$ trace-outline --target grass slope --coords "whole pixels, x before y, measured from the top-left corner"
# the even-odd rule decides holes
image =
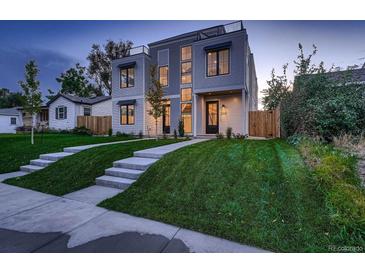
[[[114,136],[110,137],[100,137],[84,136],[69,134],[44,134],[43,136],[39,134],[35,135],[35,145],[30,144],[30,134],[0,134],[0,174],[14,171],[18,171],[20,166],[28,164],[30,160],[38,158],[40,154],[62,151],[64,147],[75,146],[99,143],[110,142],[130,139],[132,137],[118,137]]]
[[[169,139],[170,140],[146,140],[127,143],[103,146],[89,149],[64,158],[42,170],[30,174],[25,176],[6,180],[5,183],[31,189],[42,192],[61,196],[66,194],[89,186],[95,184],[95,178],[104,174],[105,169],[111,167],[114,161],[133,156],[134,151],[140,150],[172,143],[177,141]]]
[[[281,140],[260,141],[250,140],[215,140],[187,147],[169,154],[150,168],[139,180],[124,192],[110,199],[103,201],[100,205],[106,208],[161,221],[232,240],[274,251],[291,252],[329,251],[327,246],[333,243],[333,235],[339,232],[329,224],[328,212],[324,204],[324,198],[298,151],[292,146]]]

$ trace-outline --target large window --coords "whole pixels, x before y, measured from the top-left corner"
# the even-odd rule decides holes
[[[230,64],[229,65],[230,54],[230,50],[228,49],[221,49],[223,50],[209,51],[207,54],[207,76],[213,76],[229,74],[229,70]]]
[[[133,125],[135,121],[135,106],[132,104],[128,105],[121,105],[120,108],[120,121],[121,125]]]
[[[164,86],[168,86],[168,66],[162,66],[160,67],[159,68],[159,81],[161,85],[161,86],[166,87]]]
[[[181,50],[181,83],[184,84],[188,84],[192,82],[192,63],[191,61],[192,57],[192,53],[191,46],[186,46],[188,47],[182,47]]]
[[[16,117],[11,117],[10,120],[10,124],[12,125],[16,125]]]
[[[132,87],[134,86],[134,82],[135,76],[134,67],[129,67],[131,68],[124,68],[120,70],[120,87],[123,88],[127,88]]]
[[[182,88],[181,91],[181,118],[183,122],[184,126],[184,129],[185,133],[192,133],[192,89],[190,88]]]
[[[55,117],[58,121],[59,120],[67,119],[67,107],[63,106],[59,106],[57,107],[56,108]]]
[[[190,103],[182,103],[181,106],[181,116],[184,126],[184,132],[187,133],[192,133],[192,104]]]

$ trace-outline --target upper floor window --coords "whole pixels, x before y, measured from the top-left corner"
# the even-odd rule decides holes
[[[10,120],[10,124],[12,125],[16,125],[16,117],[11,117]]]
[[[230,50],[228,49],[224,49],[220,50],[210,51],[207,54],[207,76],[213,76],[229,74],[229,70],[230,64],[229,65],[230,54]]]
[[[121,125],[133,125],[135,121],[135,117],[134,119],[135,113],[135,107],[133,104],[130,104],[126,105],[121,105],[120,108],[120,119]]]
[[[58,120],[67,119],[67,107],[63,106],[58,106],[57,108],[56,106],[55,118]]]
[[[192,61],[191,63],[192,55],[192,48],[191,46],[181,47],[181,83],[184,84],[188,84],[192,82]]]
[[[159,81],[162,87],[168,86],[168,66],[160,66],[159,69]]]
[[[89,107],[84,107],[84,116],[91,116],[91,108]]]
[[[181,50],[181,61],[185,61],[193,59],[192,58],[192,47],[190,46],[185,46],[187,47],[182,47]]]
[[[182,88],[181,91],[181,100],[182,102],[191,101],[192,99],[192,89],[190,88]]]
[[[120,87],[123,88],[134,87],[134,83],[135,75],[134,67],[129,67],[131,68],[124,68],[120,70]]]

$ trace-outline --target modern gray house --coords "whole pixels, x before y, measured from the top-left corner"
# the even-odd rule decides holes
[[[164,95],[165,112],[159,123],[159,134],[173,134],[174,129],[178,130],[178,123],[179,119],[183,120],[186,135],[201,136],[225,132],[228,127],[232,128],[234,133],[248,134],[248,111],[257,109],[258,99],[258,88],[253,54],[250,49],[247,33],[240,21],[195,31],[151,43],[147,47],[143,46],[131,49],[128,56],[112,61],[112,100],[113,132],[137,133],[141,132],[145,135],[153,135],[155,131],[154,119],[148,115],[149,104],[145,101],[145,94],[150,86],[150,68],[152,64],[157,67],[159,80],[163,87]]]

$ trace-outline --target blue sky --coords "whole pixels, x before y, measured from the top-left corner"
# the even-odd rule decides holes
[[[0,21],[0,87],[5,87],[15,91],[19,89],[17,82],[23,78],[24,64],[32,58],[36,59],[40,68],[40,75],[41,87],[44,93],[49,88],[57,90],[58,86],[55,79],[60,73],[79,62],[86,65],[86,57],[93,43],[104,43],[107,39],[120,40],[131,40],[137,46],[186,32],[232,21],[227,21]],[[319,51],[315,61],[323,60],[329,68],[332,64],[345,68],[349,65],[365,63],[365,21],[243,21],[244,25],[248,32],[250,45],[255,57],[260,90],[266,87],[265,81],[269,78],[271,69],[275,68],[281,71],[281,66],[285,63],[293,61],[297,54],[297,46],[300,41],[308,52],[313,43],[317,45]],[[289,76],[292,77],[292,66],[289,66]]]

